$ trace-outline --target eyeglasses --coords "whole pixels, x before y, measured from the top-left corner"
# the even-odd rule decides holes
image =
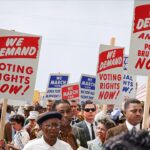
[[[84,111],[89,112],[91,111],[94,112],[97,110],[94,108],[85,108]]]
[[[47,124],[43,126],[48,129],[56,128],[54,129],[59,129],[60,128],[60,124]]]

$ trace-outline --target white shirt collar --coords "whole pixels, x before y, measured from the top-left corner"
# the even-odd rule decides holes
[[[60,145],[56,144],[59,142],[57,138],[57,140],[56,143],[52,146],[47,143],[46,142],[44,139],[44,137],[42,135],[42,140],[46,149],[55,148],[56,149],[60,148],[58,146]]]
[[[133,127],[137,128],[136,129],[136,130],[140,130],[140,124],[138,124],[135,126],[134,126],[131,124],[126,120],[126,125],[128,129],[128,131],[132,130]]]

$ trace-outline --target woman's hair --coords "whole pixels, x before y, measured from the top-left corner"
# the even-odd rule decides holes
[[[17,115],[12,115],[14,116],[10,117],[9,121],[12,122],[17,122],[19,125],[20,123],[23,128],[25,120],[23,116],[19,114],[15,114]]]
[[[104,118],[99,120],[96,122],[96,126],[98,122],[99,123],[103,124],[106,128],[107,130],[111,128],[116,126],[116,124],[114,123],[115,122],[108,118]]]

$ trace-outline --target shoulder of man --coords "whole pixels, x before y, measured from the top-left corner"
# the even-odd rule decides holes
[[[61,145],[63,145],[66,149],[67,150],[73,150],[70,145],[66,142],[62,140],[58,139],[57,138],[57,142],[58,142],[60,147],[62,148]]]
[[[81,122],[75,124],[74,126],[82,128],[84,127],[85,121],[81,121]]]

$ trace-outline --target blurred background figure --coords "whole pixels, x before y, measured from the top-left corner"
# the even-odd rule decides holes
[[[47,112],[51,112],[52,111],[52,107],[54,103],[54,100],[48,99],[46,103],[46,110]]]
[[[30,111],[30,114],[28,118],[29,122],[25,127],[25,128],[29,134],[30,138],[30,140],[37,138],[38,131],[40,130],[39,127],[39,126],[36,121],[38,117],[39,113],[36,111]]]
[[[12,127],[10,122],[8,121],[5,122],[4,135],[4,141],[7,143],[11,143],[12,141],[12,137],[13,139],[12,134]],[[0,121],[1,123],[1,119],[2,111],[0,108]],[[2,142],[1,140],[1,144],[5,144],[4,143],[2,139],[1,138]],[[5,145],[3,145],[3,146],[4,146]]]
[[[111,116],[112,111],[113,113],[114,108],[114,104],[107,104],[107,109],[106,114],[109,116]]]
[[[33,109],[33,106],[29,105],[30,104],[25,104],[25,107],[24,105],[23,109],[25,120],[24,125],[28,124],[29,122],[28,117],[30,113],[30,111],[34,110]]]
[[[70,103],[71,108],[73,116],[72,114],[71,126],[72,125],[73,125],[81,121],[79,117],[79,111],[80,113],[79,108],[77,101],[75,100],[71,100]]]
[[[96,132],[97,136],[96,139],[89,142],[88,147],[89,150],[104,150],[104,144],[106,137],[107,130],[113,127],[115,127],[115,124],[111,119],[107,118],[103,118],[105,119],[102,119],[97,122],[96,123]]]

